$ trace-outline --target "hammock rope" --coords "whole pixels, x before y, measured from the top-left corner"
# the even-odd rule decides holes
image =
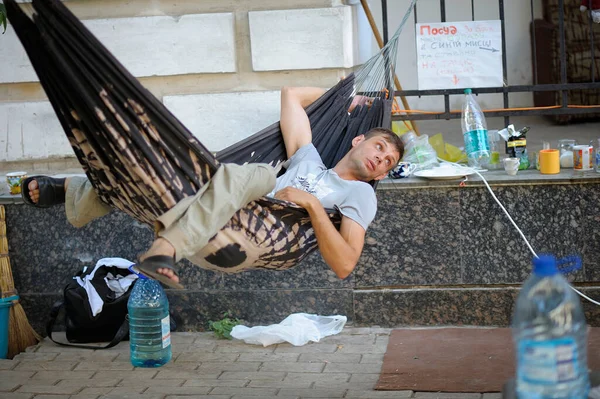
[[[394,93],[394,77],[398,51],[398,44],[399,38],[408,19],[411,15],[418,0],[412,0],[408,7],[399,26],[384,47],[362,65],[356,73],[355,86],[355,91],[350,95],[363,94],[367,95],[384,91],[387,93]]]
[[[8,17],[24,47],[76,155],[101,200],[110,205],[149,225],[184,198],[192,196],[211,179],[221,162],[237,163],[262,162],[276,166],[286,160],[286,152],[278,122],[214,155],[156,98],[142,86],[59,0],[33,0],[31,5],[19,5],[13,0],[4,0]],[[390,127],[392,100],[387,95],[392,92],[393,70],[397,53],[397,38],[417,0],[413,0],[400,27],[387,45],[354,73],[341,81],[306,109],[311,125],[314,144],[327,167],[332,167],[349,151],[353,138],[375,127]],[[219,248],[206,256],[206,267],[218,269],[222,267],[236,271],[255,267],[281,270],[293,266],[318,247],[307,212],[297,206],[270,198],[261,198],[237,212],[212,240],[221,243]],[[346,112],[357,92],[373,98],[371,105],[358,105],[351,113]],[[256,250],[261,254],[249,260],[230,249],[241,247],[249,252]],[[332,222],[339,228],[341,216],[333,210],[328,210]],[[245,232],[241,237],[249,242],[240,243],[240,231]]]

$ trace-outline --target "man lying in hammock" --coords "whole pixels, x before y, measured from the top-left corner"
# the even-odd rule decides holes
[[[281,129],[289,162],[286,173],[275,179],[275,169],[265,164],[250,164],[244,165],[222,164],[217,173],[202,194],[184,199],[158,219],[157,238],[146,253],[140,257],[137,267],[143,273],[172,287],[183,288],[175,271],[175,262],[184,257],[190,259],[205,246],[207,234],[211,236],[229,220],[235,212],[250,202],[266,195],[294,203],[307,210],[323,258],[340,279],[346,278],[354,269],[362,252],[366,229],[375,217],[377,204],[375,192],[368,182],[383,179],[403,156],[403,145],[398,136],[388,129],[376,128],[353,139],[351,150],[331,169],[326,168],[312,142],[311,126],[305,108],[325,92],[320,88],[283,88],[281,95]],[[100,201],[89,181],[81,177],[58,179],[42,176],[35,176],[24,181],[23,199],[27,204],[42,206],[64,203],[68,220],[78,228],[113,209]],[[337,208],[343,216],[339,232],[328,217],[325,208]],[[364,99],[357,97],[350,109]]]

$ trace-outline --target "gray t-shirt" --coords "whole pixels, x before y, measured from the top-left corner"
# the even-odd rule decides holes
[[[345,180],[339,177],[337,173],[331,169],[327,169],[312,142],[300,148],[291,158],[286,173],[277,178],[274,190],[268,195],[273,197],[276,192],[288,186],[300,189],[316,196],[324,207],[332,209],[337,208],[345,216],[358,223],[366,230],[374,218],[377,210],[377,201],[374,189],[367,182]]]

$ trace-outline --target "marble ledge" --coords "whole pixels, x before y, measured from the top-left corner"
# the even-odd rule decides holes
[[[568,184],[596,184],[600,183],[600,174],[592,170],[584,173],[576,172],[572,169],[563,169],[559,174],[553,175],[542,175],[539,171],[530,169],[530,170],[519,171],[516,176],[509,176],[502,170],[492,170],[481,173],[491,186],[503,186],[542,185],[557,184],[561,185]],[[482,179],[477,175],[470,175],[466,180],[463,178],[451,180],[438,180],[416,177],[412,177],[401,179],[392,179],[386,178],[381,181],[376,189],[381,190],[414,189],[427,188],[431,187],[436,188],[442,188],[446,187],[457,188],[463,181],[467,187],[480,187],[484,185]],[[2,183],[6,181],[6,177],[0,174],[0,205],[19,204],[23,203],[20,195],[11,195],[7,185]],[[63,173],[59,174],[49,174],[55,177],[84,176],[84,174],[78,173]]]
[[[492,170],[481,173],[487,182],[492,186],[550,185],[579,184],[596,184],[600,183],[600,174],[592,170],[584,173],[576,172],[572,169],[563,169],[559,174],[551,175],[544,175],[536,170],[528,169],[530,170],[519,171],[516,176],[510,176],[503,170]],[[484,186],[484,182],[480,176],[475,174],[467,177],[451,180],[443,180],[422,178],[412,176],[408,178],[398,179],[383,179],[378,186],[378,190],[412,189],[433,187],[438,188],[446,187],[457,188],[463,182],[468,187],[480,187]]]

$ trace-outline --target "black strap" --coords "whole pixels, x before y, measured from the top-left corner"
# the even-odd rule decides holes
[[[46,326],[46,332],[48,337],[55,343],[64,346],[74,347],[88,349],[107,349],[115,346],[125,338],[129,332],[129,324],[127,316],[125,319],[112,340],[106,346],[88,345],[66,343],[57,341],[52,337],[53,328],[60,311],[64,306],[64,301],[60,300],[55,303],[52,308],[50,314],[50,319]]]

